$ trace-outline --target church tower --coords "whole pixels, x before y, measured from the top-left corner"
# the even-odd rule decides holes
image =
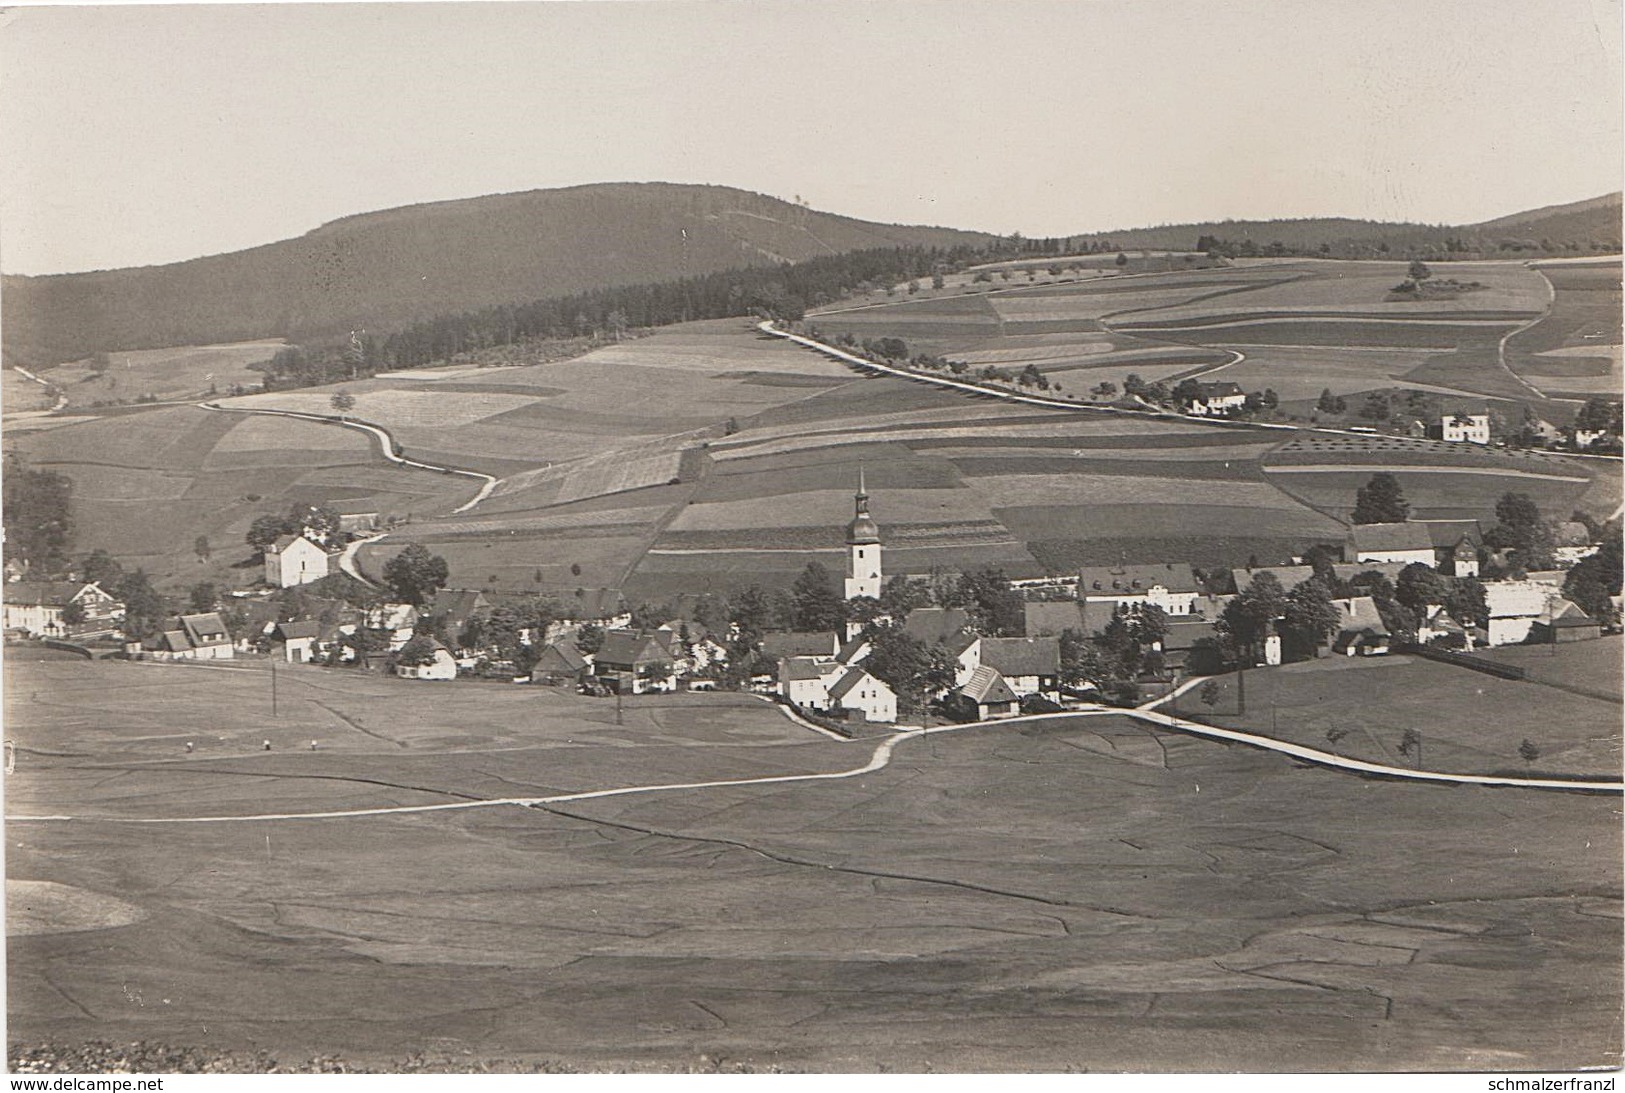
[[[844,595],[848,600],[858,597],[880,598],[882,583],[881,546],[877,525],[869,514],[863,472],[860,467],[858,488],[855,498],[855,517],[848,526],[846,540],[848,553]]]

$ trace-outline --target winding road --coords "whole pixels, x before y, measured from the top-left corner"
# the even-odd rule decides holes
[[[536,807],[615,797],[750,786],[849,779],[885,769],[900,745],[927,736],[978,729],[994,729],[1028,722],[1125,716],[1161,729],[1177,731],[1229,743],[1240,743],[1343,772],[1425,783],[1621,794],[1625,788],[1619,781],[1478,775],[1419,770],[1363,761],[1254,734],[1210,726],[1160,712],[1155,707],[1205,681],[1197,677],[1163,698],[1133,709],[1102,707],[1057,714],[1037,714],[997,720],[902,730],[879,741],[865,763],[845,770],[713,781],[642,785],[537,797],[507,797],[432,804],[314,812],[138,818],[64,815],[7,816],[8,823],[80,822],[149,825],[338,819],[455,811],[503,806]]]

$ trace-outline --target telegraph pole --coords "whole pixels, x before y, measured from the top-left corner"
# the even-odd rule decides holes
[[[271,696],[272,712],[273,718],[277,717],[277,696],[276,673],[276,663],[274,656],[270,663],[271,667]]]
[[[1245,674],[1246,668],[1245,656],[1238,669],[1238,717],[1244,717],[1246,713],[1245,698]]]
[[[618,727],[624,725],[622,700],[623,696],[619,684],[617,684],[616,695],[616,723]]]

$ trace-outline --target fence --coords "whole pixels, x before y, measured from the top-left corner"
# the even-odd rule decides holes
[[[1505,679],[1522,681],[1526,678],[1526,670],[1520,666],[1489,661],[1472,655],[1409,643],[1395,643],[1395,651],[1465,668]]]

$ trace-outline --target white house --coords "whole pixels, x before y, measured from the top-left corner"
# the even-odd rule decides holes
[[[3,585],[3,626],[6,631],[21,630],[35,637],[90,636],[111,633],[117,629],[124,615],[124,605],[100,587],[99,583],[13,581]],[[82,621],[69,623],[63,617],[71,605],[76,605]]]
[[[1594,430],[1576,429],[1574,435],[1575,448],[1584,449],[1592,444],[1611,436],[1606,430]]]
[[[305,536],[283,535],[267,547],[264,553],[265,580],[274,586],[284,588],[317,581],[329,575],[329,556],[326,550]]]
[[[1340,629],[1333,642],[1332,650],[1349,656],[1385,655],[1389,652],[1392,636],[1382,619],[1374,600],[1368,595],[1331,601],[1341,614]]]
[[[1488,645],[1495,646],[1521,643],[1527,640],[1532,629],[1547,611],[1549,602],[1554,593],[1550,585],[1544,582],[1526,580],[1486,582],[1485,589],[1489,620],[1488,631]]]
[[[895,694],[888,685],[860,668],[848,668],[828,689],[830,707],[861,713],[867,721],[887,723],[895,722],[897,717],[897,703]]]
[[[1245,407],[1246,393],[1235,382],[1198,383],[1199,393],[1189,402],[1188,411],[1192,415],[1203,416],[1223,415]]]
[[[1080,600],[1108,602],[1121,606],[1148,604],[1158,607],[1168,614],[1178,616],[1193,614],[1202,591],[1188,562],[1083,568],[1079,573],[1078,596]]]
[[[386,631],[389,651],[395,652],[401,648],[414,636],[415,630],[421,620],[421,613],[414,605],[401,603],[385,603],[368,609],[366,620],[367,628]]]
[[[1440,435],[1443,440],[1454,442],[1465,442],[1486,445],[1490,443],[1490,419],[1488,413],[1444,413],[1440,420]]]
[[[433,661],[426,665],[417,665],[397,664],[395,670],[397,676],[401,678],[432,680],[454,680],[458,671],[456,659],[446,647],[436,641],[433,652]]]
[[[1349,536],[1349,552],[1357,563],[1370,562],[1421,563],[1433,568],[1437,557],[1432,535],[1426,523],[1408,521],[1404,522],[1360,524],[1354,525]]]

